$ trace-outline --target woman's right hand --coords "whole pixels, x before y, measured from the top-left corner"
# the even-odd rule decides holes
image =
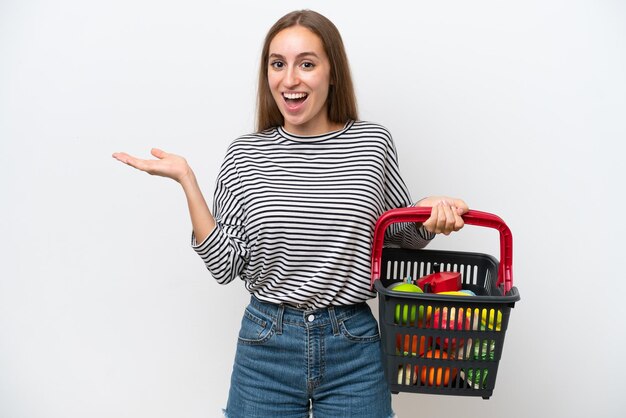
[[[170,178],[180,183],[186,178],[191,176],[193,173],[185,158],[174,154],[171,154],[157,148],[153,148],[150,153],[158,159],[146,160],[148,159],[140,159],[123,152],[114,153],[112,156],[119,161],[137,169],[145,172],[149,174]]]

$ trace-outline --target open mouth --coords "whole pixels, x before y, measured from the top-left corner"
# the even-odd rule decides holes
[[[297,105],[304,102],[307,99],[308,95],[307,93],[283,93],[283,98],[285,99],[286,103],[293,105]]]

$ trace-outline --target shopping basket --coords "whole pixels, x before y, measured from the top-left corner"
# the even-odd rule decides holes
[[[382,342],[382,357],[386,378],[393,393],[406,392],[447,395],[480,396],[487,400],[493,393],[511,309],[520,298],[517,288],[513,286],[512,267],[512,234],[501,218],[489,213],[471,210],[462,216],[466,224],[497,229],[500,233],[500,262],[493,256],[481,253],[432,250],[417,250],[383,247],[385,231],[390,224],[404,222],[424,222],[429,218],[431,209],[410,207],[387,211],[378,219],[374,234],[371,285],[379,294],[379,320]],[[426,293],[412,293],[393,291],[392,284],[417,279],[432,273],[450,271],[461,273],[462,290],[473,296]]]

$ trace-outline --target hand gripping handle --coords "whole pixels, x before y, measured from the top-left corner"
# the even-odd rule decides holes
[[[493,214],[488,213],[475,210],[470,210],[461,217],[466,224],[486,227],[497,229],[500,233],[500,259],[497,286],[503,285],[505,294],[509,292],[513,286],[512,261],[512,235],[510,230],[501,218]],[[422,223],[429,218],[431,211],[431,207],[406,207],[387,211],[380,216],[375,227],[372,251],[372,264],[371,285],[373,289],[374,282],[380,278],[381,263],[382,253],[385,231],[390,224],[404,222],[417,222]]]

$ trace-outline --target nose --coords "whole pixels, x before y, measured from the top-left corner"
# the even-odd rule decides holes
[[[290,66],[287,70],[285,76],[284,82],[286,87],[290,88],[298,85],[300,81],[298,72],[297,67],[293,66]]]

